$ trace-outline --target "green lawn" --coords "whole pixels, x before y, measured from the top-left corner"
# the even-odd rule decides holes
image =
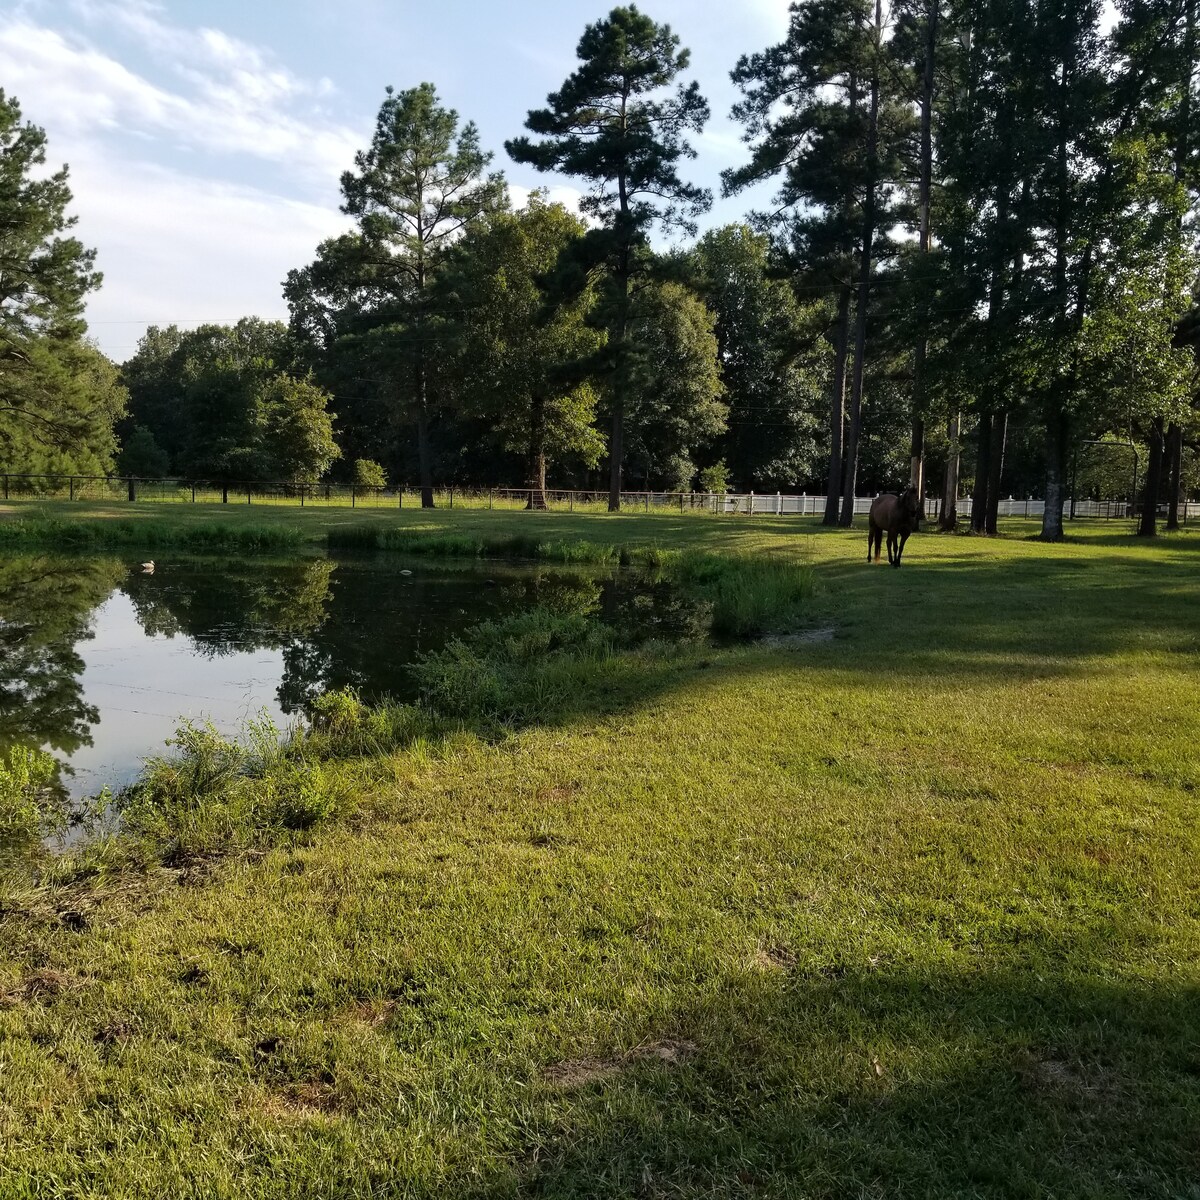
[[[865,530],[831,532],[796,518],[259,509],[10,504],[4,514],[296,523],[317,542],[332,523],[384,522],[497,536],[544,527],[548,537],[809,557],[820,582],[806,621],[833,639],[690,650],[646,660],[572,697],[539,723],[503,738],[464,733],[347,765],[362,800],[357,818],[197,869],[50,879],[2,915],[7,963],[0,967],[0,1197],[123,1197],[1200,1197],[1200,889],[1196,803],[1200,772],[1200,538],[1187,533],[1149,545],[1097,524],[1055,547],[1027,539],[1037,523],[1011,522],[1001,540],[918,535],[901,571],[865,564]]]

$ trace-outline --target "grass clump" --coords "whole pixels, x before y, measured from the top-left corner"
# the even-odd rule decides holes
[[[427,654],[412,668],[424,707],[443,717],[474,722],[522,725],[550,718],[569,707],[578,706],[581,696],[604,692],[606,677],[619,657],[630,661],[633,655],[618,653],[624,642],[616,630],[586,616],[537,608],[505,620],[482,623],[438,652]]]
[[[0,753],[0,864],[27,854],[37,848],[44,839],[62,832],[66,824],[66,814],[52,786],[57,770],[55,759],[48,752],[18,745]]]
[[[172,866],[301,831],[352,811],[355,802],[348,780],[330,763],[315,754],[307,754],[303,736],[284,737],[272,722],[265,719],[251,723],[244,740],[228,739],[209,724],[183,723],[171,743],[177,752],[148,760],[141,777],[116,800],[123,835],[138,844],[144,855]]]
[[[160,519],[96,521],[72,521],[55,518],[21,518],[0,523],[0,550],[17,549],[33,546],[50,546],[76,550],[103,550],[129,546],[141,549],[174,548],[199,552],[245,551],[262,552],[294,550],[304,542],[302,530],[284,524],[210,523],[181,524]]]
[[[712,602],[712,633],[719,637],[748,639],[786,628],[797,620],[815,591],[816,579],[811,563],[788,558],[740,555],[719,555],[692,550],[675,553],[652,551],[642,553],[680,586],[694,589]]]

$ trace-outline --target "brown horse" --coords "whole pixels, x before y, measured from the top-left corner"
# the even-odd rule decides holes
[[[894,567],[899,568],[904,547],[910,534],[919,527],[922,505],[920,494],[916,488],[910,487],[901,495],[887,493],[879,495],[872,503],[869,516],[868,547],[868,563],[872,562],[872,550],[875,562],[879,562],[882,545],[883,533],[887,533],[888,561]]]

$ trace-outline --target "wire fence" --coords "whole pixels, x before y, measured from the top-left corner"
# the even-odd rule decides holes
[[[395,508],[420,507],[421,489],[411,486],[377,488],[348,485],[276,482],[0,473],[0,496],[4,501],[33,499],[114,502],[154,501],[198,504],[263,505],[310,507]],[[620,498],[623,510],[661,513],[760,516],[822,516],[826,510],[825,494],[623,491]],[[546,509],[557,511],[605,512],[608,508],[608,490],[568,489],[488,488],[445,485],[434,489],[435,507],[504,510]],[[1067,512],[1072,517],[1111,520],[1138,517],[1141,505],[1122,499],[1076,499],[1068,502]],[[1044,500],[1008,498],[999,502],[998,517],[1040,519],[1044,512]],[[929,496],[924,504],[927,520],[940,519],[941,497]],[[973,504],[970,496],[959,498],[955,509],[960,520],[970,520]],[[1181,521],[1200,515],[1200,502],[1190,501],[1179,506]],[[869,496],[855,498],[854,515],[867,515],[873,498]]]

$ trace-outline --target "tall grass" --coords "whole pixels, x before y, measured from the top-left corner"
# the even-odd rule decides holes
[[[0,751],[0,867],[35,850],[43,839],[60,832],[65,827],[66,813],[52,786],[57,771],[53,755],[41,750],[14,745],[6,751]]]
[[[296,527],[274,524],[226,524],[218,522],[182,525],[167,520],[109,521],[72,522],[51,518],[23,518],[0,522],[0,550],[39,546],[49,546],[72,549],[97,550],[129,546],[141,549],[172,548],[202,552],[240,551],[279,551],[299,548],[304,542],[303,532]]]
[[[351,526],[328,530],[327,543],[332,550],[380,550],[400,552],[416,556],[527,559],[573,564],[601,564],[617,561],[615,546],[582,540],[547,540],[523,533],[499,537],[409,530],[374,526]]]
[[[798,619],[815,589],[815,573],[810,563],[793,559],[740,555],[720,555],[695,551],[685,551],[663,559],[663,571],[681,586],[694,588],[709,599],[713,605],[712,633],[721,638],[753,638],[784,628]]]
[[[267,718],[249,722],[241,739],[226,737],[208,724],[183,723],[171,743],[175,752],[148,760],[139,779],[115,800],[123,838],[137,847],[142,858],[177,865],[233,849],[281,840],[354,813],[358,806],[355,775],[347,764],[351,758],[387,754],[401,745],[412,745],[432,731],[428,716],[413,707],[389,702],[370,709],[350,690],[330,692],[314,701],[309,725],[283,733]]]

